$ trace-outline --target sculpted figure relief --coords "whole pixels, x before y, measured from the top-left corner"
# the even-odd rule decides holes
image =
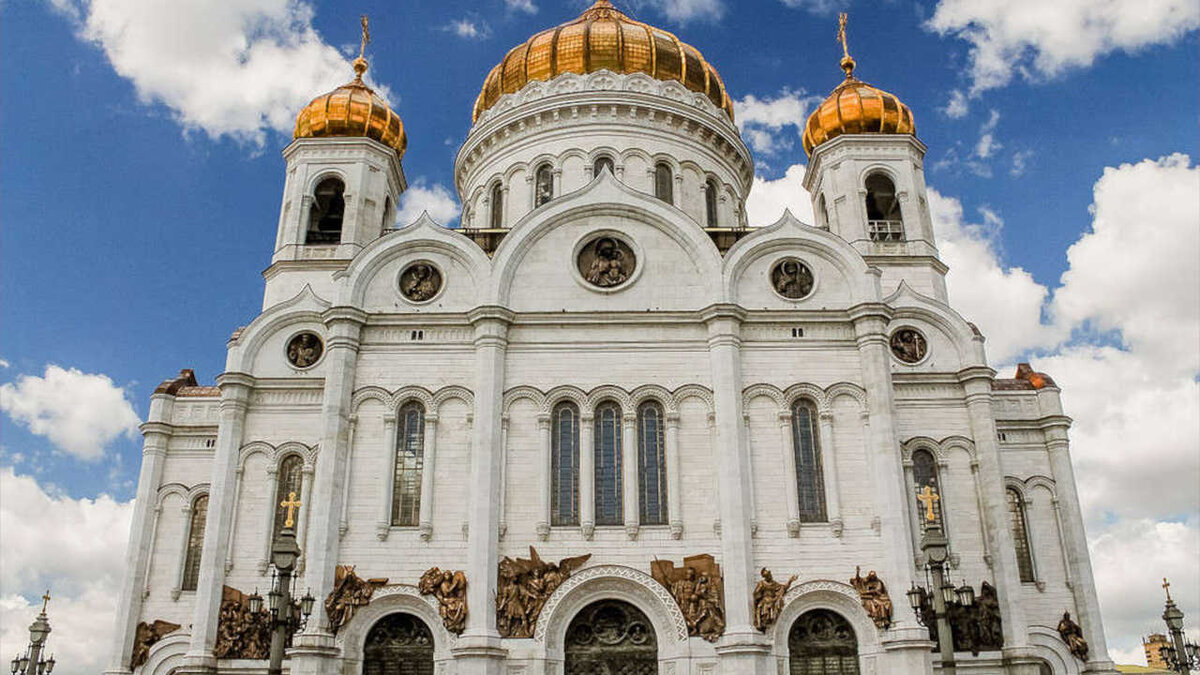
[[[906,363],[916,363],[922,360],[927,352],[927,344],[925,338],[916,330],[909,328],[903,328],[893,333],[890,340],[890,347],[896,358]]]
[[[688,627],[689,635],[701,637],[710,642],[715,642],[724,632],[725,622],[723,584],[720,569],[711,555],[703,554],[684,558],[683,566],[677,569],[673,562],[656,560],[651,565],[652,577],[670,591],[680,608]]]
[[[543,561],[531,545],[529,559],[515,559],[505,556],[499,564],[496,602],[497,626],[501,636],[519,638],[532,637],[537,619],[547,599],[576,570],[583,566],[589,558],[590,554],[562,559],[558,564]]]
[[[955,651],[970,651],[974,656],[983,651],[999,651],[1003,646],[1002,626],[997,593],[994,586],[985,581],[980,585],[980,591],[974,603],[967,608],[956,603],[950,604],[947,608]],[[930,640],[937,642],[938,633],[931,596],[922,588],[921,603],[919,612],[929,631]]]
[[[783,607],[784,597],[796,579],[797,575],[792,575],[785,585],[774,580],[771,571],[764,567],[760,572],[761,578],[756,587],[753,594],[754,606],[754,627],[760,631],[764,632],[776,622]]]
[[[323,346],[320,339],[314,333],[304,332],[293,337],[289,342],[287,348],[287,359],[294,366],[298,368],[305,368],[311,366],[319,360],[323,351]]]
[[[585,246],[580,252],[578,262],[579,270],[586,281],[598,287],[607,288],[619,286],[629,279],[636,267],[636,257],[629,246],[615,237],[605,237],[599,238]]]
[[[777,293],[789,299],[802,299],[810,294],[814,286],[814,277],[809,267],[802,262],[793,258],[789,258],[776,263],[771,273],[771,282]]]
[[[1080,660],[1086,662],[1088,657],[1089,645],[1083,636],[1081,627],[1071,618],[1069,611],[1065,611],[1062,618],[1058,624],[1057,629],[1061,637],[1066,644],[1073,655]]]
[[[268,610],[264,608],[257,613],[251,613],[247,595],[233,588],[225,585],[219,612],[217,636],[214,654],[218,659],[246,659],[259,660],[268,658],[270,643],[270,615]]]
[[[161,620],[155,620],[152,625],[141,621],[136,628],[131,657],[131,669],[135,669],[146,663],[148,656],[151,647],[165,636],[179,629],[181,625]]]
[[[864,579],[861,574],[861,568],[856,567],[856,576],[850,580],[850,584],[858,591],[863,607],[879,629],[889,629],[892,619],[893,605],[884,583],[872,569]]]
[[[440,291],[442,284],[441,273],[431,263],[419,262],[408,266],[402,273],[400,279],[400,289],[404,296],[413,302],[422,302],[432,299]]]
[[[387,584],[388,578],[373,578],[365,580],[357,576],[354,566],[338,565],[335,571],[335,579],[334,588],[325,600],[325,608],[331,632],[335,633],[352,618],[357,608],[368,604],[375,590]]]
[[[439,614],[447,631],[460,636],[464,630],[467,617],[467,579],[462,571],[441,570],[434,566],[423,574],[418,584],[419,592],[423,595],[433,595],[439,601]]]

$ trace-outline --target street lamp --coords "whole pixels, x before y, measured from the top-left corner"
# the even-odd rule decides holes
[[[1160,648],[1160,654],[1171,670],[1182,675],[1189,675],[1192,668],[1200,669],[1200,647],[1194,643],[1185,641],[1183,633],[1183,624],[1184,614],[1175,604],[1169,593],[1169,582],[1164,577],[1163,586],[1166,593],[1166,603],[1164,612],[1162,617],[1168,628],[1172,639],[1172,644]]]
[[[268,675],[282,675],[282,662],[286,645],[292,635],[305,626],[312,610],[315,599],[308,593],[297,602],[292,599],[293,571],[300,554],[300,550],[296,540],[294,524],[295,510],[301,505],[292,491],[286,500],[279,505],[288,510],[284,526],[272,547],[271,560],[274,569],[271,588],[268,594],[269,626],[271,634]],[[262,599],[256,591],[248,600],[251,610],[262,608]]]
[[[46,594],[42,596],[43,602],[42,610],[30,627],[30,643],[23,654],[16,655],[11,662],[11,674],[16,675],[51,675],[56,662],[52,655],[46,659],[42,659],[42,652],[47,638],[51,631],[46,612],[47,605],[50,598],[48,589]]]
[[[926,558],[926,566],[932,576],[931,591],[933,606],[933,618],[936,624],[942,675],[956,675],[952,629],[950,624],[948,608],[958,600],[973,600],[973,589],[956,589],[952,582],[945,579],[945,565],[949,557],[948,540],[943,533],[934,507],[941,498],[932,486],[925,486],[917,497],[924,508],[924,527],[920,547]],[[920,624],[925,625],[926,619],[920,609],[927,595],[925,589],[914,586],[907,594]]]

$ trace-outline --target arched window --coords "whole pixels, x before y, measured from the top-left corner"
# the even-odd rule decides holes
[[[305,243],[317,244],[340,243],[345,209],[344,191],[345,186],[341,179],[330,177],[319,182],[314,192],[314,198],[310,211],[310,220]]]
[[[385,199],[382,211],[381,228],[381,232],[384,232],[392,227],[393,223],[392,204],[389,195]]]
[[[279,536],[286,522],[288,509],[280,505],[285,501],[292,501],[288,498],[294,493],[298,500],[302,494],[303,468],[303,459],[298,455],[293,454],[286,457],[279,465],[275,503],[275,518],[272,541]],[[296,528],[295,522],[292,529]]]
[[[1010,519],[1010,523],[1015,549],[1020,580],[1024,582],[1036,582],[1028,531],[1024,500],[1021,494],[1015,488],[1006,488],[1006,494]]]
[[[615,176],[614,162],[612,158],[606,155],[601,155],[595,159],[593,166],[593,176],[598,177],[602,171],[606,169]]]
[[[551,166],[549,163],[540,165],[536,172],[535,185],[535,208],[547,203],[553,199],[553,174]]]
[[[500,183],[498,182],[491,187],[490,202],[490,220],[489,224],[492,229],[498,229],[503,227],[503,190]]]
[[[914,497],[921,529],[923,530],[931,524],[927,519],[928,506],[918,498],[927,486],[931,489],[940,497],[934,504],[934,520],[932,524],[936,524],[945,533],[946,528],[943,520],[942,495],[936,460],[931,452],[925,449],[919,449],[912,453],[912,462],[913,480],[916,493]]]
[[[669,204],[673,204],[673,185],[674,181],[672,168],[667,162],[660,162],[656,164],[654,172],[655,180],[654,186],[655,190],[655,197]]]
[[[705,188],[706,226],[712,228],[718,227],[718,202],[719,188],[716,180],[709,178],[706,183]]]
[[[896,242],[904,240],[904,231],[900,205],[894,184],[890,178],[881,173],[873,173],[865,180],[866,196],[866,204],[869,236],[873,241]]]
[[[667,523],[668,517],[666,494],[667,490],[664,433],[664,418],[662,406],[657,401],[647,401],[638,407],[638,451],[640,524],[645,525],[662,525]]]
[[[416,401],[410,401],[401,407],[398,417],[397,442],[395,457],[391,516],[392,526],[417,526],[419,519],[423,462],[425,413],[422,404]]]
[[[188,531],[181,590],[188,591],[193,591],[197,589],[203,543],[206,524],[207,509],[209,501],[208,495],[202,495],[196,498],[192,506]]]
[[[793,448],[795,460],[797,489],[800,520],[804,522],[823,522],[827,520],[820,448],[816,431],[816,410],[812,402],[801,398],[794,405],[792,411]]]
[[[580,417],[578,408],[571,402],[562,402],[555,406],[552,416],[551,501],[551,524],[557,526],[579,525],[579,433]]]
[[[831,228],[831,224],[829,220],[829,215],[826,200],[824,194],[820,194],[818,201],[818,209],[821,220],[820,226],[827,230]]]
[[[619,525],[623,523],[622,451],[622,415],[620,407],[614,402],[606,401],[597,406],[594,422],[595,519],[597,525]]]

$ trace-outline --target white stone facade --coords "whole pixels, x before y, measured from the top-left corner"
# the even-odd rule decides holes
[[[363,641],[375,621],[397,610],[415,615],[431,628],[438,674],[561,674],[566,629],[573,615],[595,599],[616,598],[638,607],[655,627],[661,673],[788,673],[788,629],[803,612],[819,607],[839,613],[854,627],[862,673],[933,673],[937,664],[903,592],[923,583],[911,457],[920,448],[936,455],[954,579],[997,586],[1004,623],[1004,651],[960,655],[959,670],[984,674],[1113,673],[1107,656],[1057,388],[994,378],[977,331],[949,306],[925,197],[922,145],[910,136],[843,136],[816,149],[805,184],[825,204],[814,227],[789,216],[746,230],[744,206],[754,167],[734,125],[704,97],[644,76],[602,72],[532,84],[483,114],[465,143],[455,170],[467,228],[486,228],[490,185],[500,182],[505,193],[504,234],[492,251],[425,218],[395,231],[378,226],[405,187],[399,160],[384,146],[367,139],[302,139],[286,149],[288,178],[262,313],[229,340],[226,370],[213,388],[166,382],[152,399],[111,673],[127,673],[137,622],[167,619],[184,627],[153,646],[141,674],[263,672],[265,662],[214,659],[222,586],[265,593],[278,467],[292,455],[302,463],[300,587],[324,601],[338,563],[390,582],[334,636],[320,608],[290,650],[284,669],[309,675],[362,672]],[[619,404],[630,456],[637,405],[655,399],[665,409],[668,523],[639,525],[636,461],[624,463],[624,523],[597,525],[591,498],[590,415],[605,400]],[[525,555],[532,544],[546,560],[588,553],[592,558],[548,600],[531,639],[501,639],[493,610],[499,558]],[[716,645],[688,635],[678,605],[649,575],[651,560],[711,553],[723,567],[728,628]],[[562,400],[574,401],[582,414],[580,526],[550,525],[550,412]],[[417,524],[390,524],[399,407],[414,399],[423,406],[425,469]],[[816,406],[827,516],[823,522],[800,522],[791,442],[791,408],[800,397]],[[617,288],[595,288],[580,275],[575,257],[581,245],[602,232],[618,236],[637,254],[635,273]],[[347,182],[342,244],[310,247],[302,237],[315,181],[334,171]],[[460,637],[444,631],[433,601],[416,593],[417,579],[431,566],[465,571],[469,581],[467,629]],[[902,242],[878,243],[866,236],[863,180],[871,171],[886,171],[896,185],[906,233]],[[762,634],[751,625],[751,594],[761,566],[798,579],[774,628]],[[847,583],[858,566],[879,571],[896,605],[893,625],[877,630]],[[1004,489],[1011,486],[1024,497],[1036,579],[1020,582]],[[192,505],[200,494],[209,498],[197,589],[181,589]],[[785,256],[803,260],[814,276],[813,292],[796,301],[774,291],[770,270]],[[400,273],[419,260],[436,267],[444,282],[433,299],[413,303],[399,290]],[[1076,616],[1092,648],[1087,664],[1072,657],[1054,629],[1064,609]],[[720,184],[719,228],[742,230],[735,244],[719,247],[706,230],[705,183]],[[324,350],[316,364],[300,369],[288,361],[286,345],[303,330],[320,336]],[[893,357],[888,339],[900,327],[919,330],[928,352],[914,365]],[[534,208],[532,172],[545,161],[555,170],[553,200]],[[672,204],[654,197],[655,162],[669,162],[676,182]],[[615,171],[592,175],[593,160],[611,152]]]

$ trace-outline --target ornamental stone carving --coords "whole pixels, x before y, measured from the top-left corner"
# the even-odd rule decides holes
[[[599,288],[612,288],[622,285],[631,277],[637,266],[636,255],[630,246],[615,236],[606,235],[598,237],[584,245],[579,252],[577,262],[579,272],[588,283]]]
[[[136,627],[132,650],[130,668],[136,669],[146,663],[149,654],[150,648],[165,636],[179,629],[181,625],[161,620],[155,620],[152,625],[142,621]]]
[[[287,345],[286,356],[289,363],[297,368],[308,368],[315,364],[320,358],[323,352],[323,345],[319,337],[314,333],[306,331],[298,334],[291,338]]]
[[[1058,624],[1057,629],[1062,639],[1067,645],[1071,653],[1081,661],[1086,662],[1088,657],[1089,646],[1083,635],[1081,627],[1072,619],[1069,611],[1064,611],[1062,618]]]
[[[879,629],[888,629],[892,621],[893,605],[884,583],[872,569],[865,578],[861,574],[861,568],[856,567],[856,576],[849,581],[859,594],[864,609]]]
[[[250,610],[248,596],[238,590],[224,585],[220,608],[214,656],[219,659],[246,659],[259,660],[268,658],[270,643],[270,615],[268,610],[264,608],[255,613]]]
[[[631,582],[653,595],[662,608],[668,613],[676,641],[685,642],[688,638],[688,630],[685,618],[668,590],[650,576],[639,570],[619,565],[601,565],[584,569],[570,576],[547,601],[543,607],[542,614],[549,618],[554,616],[559,605],[568,594],[575,589],[586,584],[589,590],[599,593],[606,593],[618,599],[628,592]],[[545,642],[547,633],[547,621],[539,620],[536,625],[534,639],[539,642]]]
[[[778,294],[788,299],[797,300],[807,297],[813,290],[815,282],[811,269],[803,262],[795,258],[785,258],[774,265],[771,272],[771,282],[773,287]]]
[[[912,328],[902,328],[894,331],[890,339],[890,347],[893,354],[900,361],[910,364],[918,363],[925,358],[928,349],[926,340],[920,332]]]
[[[428,261],[418,261],[407,266],[401,273],[399,279],[399,288],[404,297],[413,302],[420,303],[430,301],[440,292],[443,282],[442,275],[438,268]]]
[[[753,592],[754,608],[754,625],[757,630],[765,632],[776,623],[784,605],[785,596],[798,576],[792,575],[785,585],[775,581],[770,570],[764,567],[760,572],[761,578]]]
[[[325,600],[325,609],[329,622],[329,628],[332,633],[336,634],[340,628],[351,620],[357,608],[368,604],[376,590],[388,583],[388,578],[373,578],[364,580],[356,575],[354,566],[338,565],[335,571],[335,581],[334,588]]]
[[[437,567],[432,567],[423,574],[418,584],[420,595],[429,595],[438,599],[439,613],[446,631],[456,635],[461,635],[465,628],[467,616],[467,578],[462,571],[441,570]]]
[[[719,566],[710,554],[703,554],[684,558],[683,565],[677,569],[673,561],[655,560],[651,565],[652,577],[668,590],[684,615],[690,636],[699,636],[710,642],[714,642],[723,634],[725,627],[723,580]]]
[[[499,564],[496,606],[498,630],[502,637],[521,638],[532,637],[537,620],[548,598],[578,569],[590,558],[590,554],[563,559],[557,564],[543,561],[531,545],[529,559],[515,559],[505,556]]]

